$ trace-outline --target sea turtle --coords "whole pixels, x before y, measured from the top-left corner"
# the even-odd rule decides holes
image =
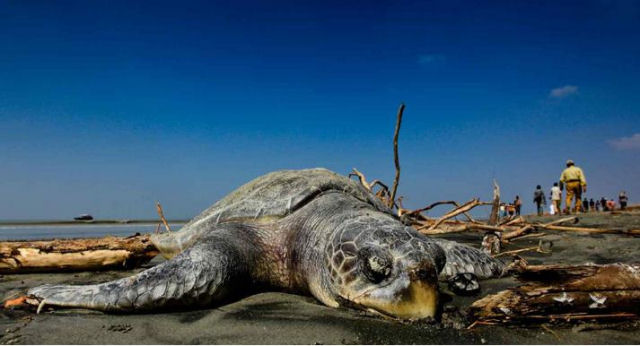
[[[354,181],[325,169],[274,171],[242,186],[197,216],[178,231],[154,235],[151,240],[168,260],[134,276],[100,284],[88,285],[46,285],[30,289],[27,295],[38,300],[41,306],[80,307],[115,312],[132,312],[168,308],[217,305],[256,291],[277,290],[309,294],[330,307],[346,306],[363,309],[402,319],[417,319],[435,316],[438,298],[438,278],[449,278],[461,273],[471,273],[482,279],[499,274],[505,265],[478,250],[446,240],[428,238],[402,223],[380,200]]]

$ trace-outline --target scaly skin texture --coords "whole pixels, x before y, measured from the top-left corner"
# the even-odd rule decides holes
[[[47,305],[88,308],[109,311],[139,311],[175,307],[206,306],[219,304],[258,290],[281,290],[312,295],[328,306],[347,306],[370,310],[405,319],[414,319],[433,316],[437,307],[437,276],[446,277],[462,272],[471,272],[481,277],[489,277],[501,273],[502,264],[477,250],[456,243],[431,239],[406,226],[372,195],[355,183],[326,170],[313,170],[277,172],[257,179],[242,187],[195,218],[180,231],[159,237],[155,240],[170,260],[132,277],[97,285],[75,286],[43,286],[32,289],[28,293]]]

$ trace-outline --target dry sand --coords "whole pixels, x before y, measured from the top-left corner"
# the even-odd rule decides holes
[[[265,293],[251,296],[234,303],[216,308],[191,311],[130,315],[111,315],[85,310],[58,310],[37,315],[31,312],[19,310],[0,310],[0,343],[5,344],[203,344],[350,344],[354,343],[377,344],[381,343],[426,344],[506,343],[527,344],[583,343],[588,344],[640,344],[639,324],[635,322],[604,324],[585,323],[537,326],[484,326],[468,330],[464,328],[470,321],[464,319],[464,309],[479,296],[498,291],[518,283],[512,278],[484,280],[482,293],[476,297],[453,297],[445,304],[443,320],[438,323],[403,323],[386,320],[357,311],[325,307],[312,298],[280,293]],[[545,239],[553,242],[553,254],[532,253],[524,255],[532,264],[547,263],[605,263],[638,261],[636,256],[640,253],[640,238],[612,235],[593,235],[559,232],[547,232]],[[30,287],[45,283],[94,283],[130,275],[139,270],[126,272],[118,271],[46,274],[6,275],[0,278],[0,298],[6,299],[22,294]],[[601,213],[581,217],[579,225],[593,227],[640,229],[640,214],[613,215]],[[482,236],[478,234],[449,235],[449,238],[478,246]],[[509,249],[537,245],[538,237],[517,241]],[[161,259],[155,259],[149,265],[157,264]]]

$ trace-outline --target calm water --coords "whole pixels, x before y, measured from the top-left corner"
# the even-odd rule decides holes
[[[0,241],[13,240],[33,240],[63,238],[85,238],[102,237],[107,235],[120,236],[127,236],[135,234],[136,232],[143,233],[151,233],[155,231],[157,224],[127,224],[125,225],[55,225],[19,226],[0,226]],[[179,229],[184,224],[170,224],[171,229],[174,231]]]

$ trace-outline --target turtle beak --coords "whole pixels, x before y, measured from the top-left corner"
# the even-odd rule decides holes
[[[363,295],[354,301],[359,304],[375,310],[384,314],[407,320],[416,320],[426,318],[435,317],[438,305],[438,292],[437,277],[434,269],[430,265],[431,271],[424,267],[416,268],[408,271],[403,277],[396,280],[393,284],[375,289]]]

